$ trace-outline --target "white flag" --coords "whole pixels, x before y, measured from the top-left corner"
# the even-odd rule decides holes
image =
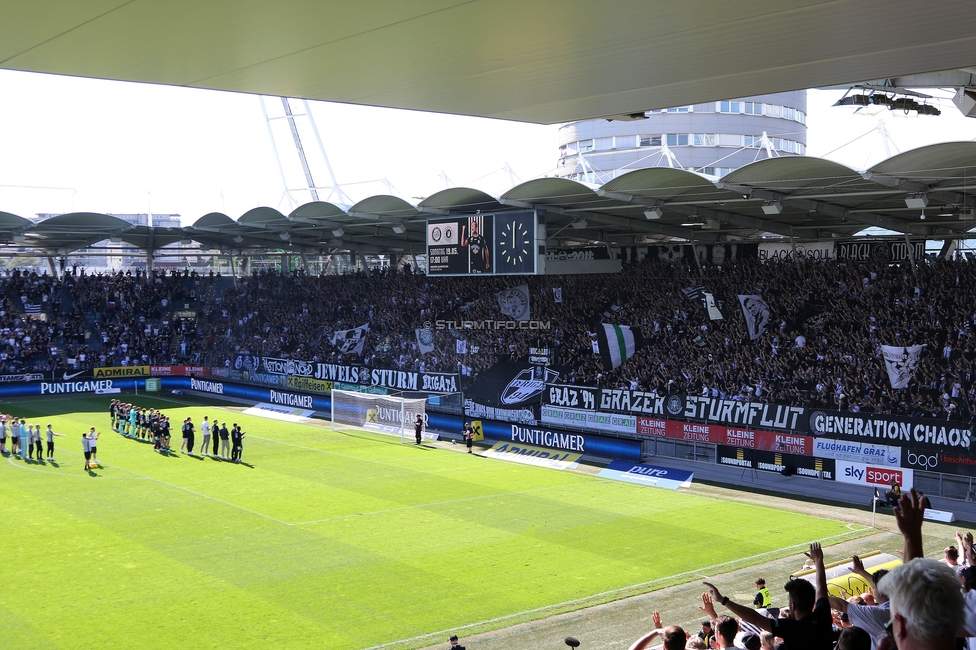
[[[706,310],[709,316],[710,320],[723,320],[725,317],[716,303],[713,293],[703,293]]]
[[[456,341],[456,354],[467,354],[467,344],[466,340],[458,339]]]
[[[906,347],[881,346],[882,352],[892,388],[907,388],[913,377],[919,362],[920,354],[925,344]]]
[[[761,295],[739,295],[738,297],[747,325],[750,339],[755,340],[764,334],[770,319],[770,310],[767,304],[764,300]]]
[[[587,333],[591,340],[591,347],[594,354],[600,354],[599,344],[597,339],[597,335],[595,332],[591,332],[587,331]]]
[[[562,298],[562,291],[561,287],[553,288],[554,302],[558,303],[562,303],[563,299]]]
[[[415,330],[418,346],[421,354],[425,354],[429,352],[433,352],[435,348],[433,341],[434,337],[433,330],[429,328],[420,328]]]
[[[345,330],[336,330],[329,341],[342,353],[362,354],[366,336],[369,330],[369,325],[365,324],[356,328]]]
[[[527,285],[522,285],[510,289],[501,291],[496,294],[501,312],[517,321],[528,321],[530,318],[530,310],[529,291]]]

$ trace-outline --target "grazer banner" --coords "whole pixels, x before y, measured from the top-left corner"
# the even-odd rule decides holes
[[[643,415],[681,417],[685,408],[684,396],[674,395],[659,396],[654,393],[621,389],[600,389],[599,410],[622,412]]]
[[[671,439],[722,445],[808,456],[812,455],[813,438],[797,434],[749,429],[734,427],[668,420],[663,420],[639,416],[637,420],[637,434],[647,436],[665,437]]]
[[[718,463],[720,464],[780,473],[784,473],[789,468],[791,473],[802,476],[832,480],[836,480],[836,473],[839,469],[832,459],[823,459],[761,450],[747,449],[718,445]]]
[[[596,410],[599,390],[595,388],[571,385],[548,384],[542,395],[542,405],[589,410]]]

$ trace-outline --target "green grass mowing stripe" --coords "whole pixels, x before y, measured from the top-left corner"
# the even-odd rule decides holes
[[[379,650],[392,647],[410,645],[425,645],[452,632],[467,631],[482,631],[510,624],[514,621],[531,620],[545,617],[587,606],[598,604],[684,582],[690,579],[709,579],[712,572],[726,572],[803,551],[808,547],[805,542],[721,563],[686,572],[631,585],[563,602],[505,615],[492,619],[469,623],[373,646],[364,650]],[[872,530],[867,527],[859,527],[855,530],[824,538],[818,541],[826,545],[846,541]]]

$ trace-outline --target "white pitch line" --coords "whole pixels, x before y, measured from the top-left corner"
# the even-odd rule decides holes
[[[449,633],[492,624],[509,620],[525,615],[534,614],[590,601],[636,589],[642,589],[658,583],[673,580],[677,578],[701,576],[701,572],[714,570],[726,566],[760,558],[767,555],[776,554],[793,549],[804,549],[808,544],[802,543],[788,546],[690,571],[672,575],[645,582],[618,588],[579,598],[527,610],[477,622],[454,627],[447,629],[415,636],[369,647],[363,650],[378,650],[395,646],[401,644],[411,643],[429,638],[437,638]],[[850,533],[841,533],[824,538],[819,541],[824,542],[850,535]]]

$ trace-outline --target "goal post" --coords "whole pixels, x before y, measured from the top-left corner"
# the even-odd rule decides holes
[[[402,442],[413,435],[413,424],[419,414],[426,425],[427,419],[426,409],[427,398],[411,398],[334,389],[331,393],[331,426],[334,431],[339,424],[399,437]]]

